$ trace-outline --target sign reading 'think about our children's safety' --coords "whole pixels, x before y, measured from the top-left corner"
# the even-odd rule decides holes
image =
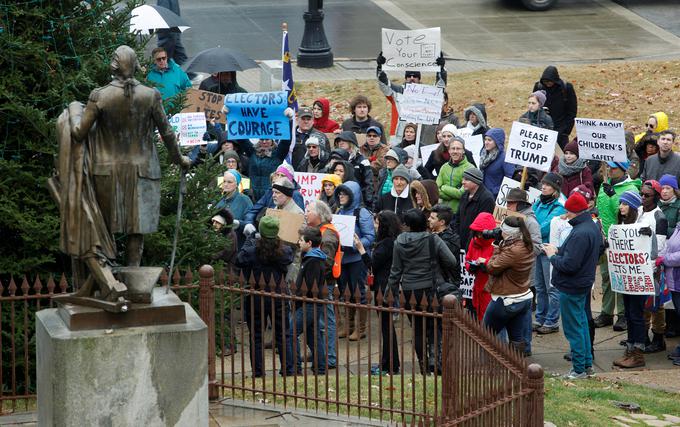
[[[227,121],[227,134],[229,139],[239,139],[256,138],[277,139],[290,138],[290,121],[284,114],[284,110],[288,107],[287,94],[284,90],[277,92],[243,93],[226,94],[223,104],[228,108]]]
[[[609,228],[608,235],[609,248],[607,250],[607,256],[611,287],[614,292],[625,294],[644,295],[655,295],[655,289],[653,273],[654,263],[650,256],[652,245],[651,239],[655,237],[640,234],[641,224],[630,224],[628,225],[613,225]]]
[[[381,67],[385,70],[398,70],[402,71],[413,70],[436,72],[441,68],[436,63],[436,59],[440,56],[441,48],[441,36],[439,27],[413,30],[397,30],[382,28],[382,54],[385,58],[387,62]]]
[[[590,160],[624,162],[628,160],[626,151],[626,147],[624,125],[623,121],[581,118],[575,118],[575,124],[579,150],[579,158]]]
[[[509,163],[528,167],[547,172],[549,171],[554,155],[558,134],[556,131],[541,128],[518,122],[513,122],[512,128],[510,133],[508,146],[505,161]]]

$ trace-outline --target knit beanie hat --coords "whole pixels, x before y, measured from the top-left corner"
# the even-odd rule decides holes
[[[236,181],[237,186],[240,185],[240,184],[242,180],[242,175],[235,169],[229,169],[224,173],[228,173],[232,175],[233,175]]]
[[[565,204],[565,208],[568,212],[577,213],[581,212],[588,209],[588,203],[583,195],[579,192],[573,192],[571,196],[570,195]]]
[[[399,164],[392,172],[392,180],[396,177],[400,177],[404,179],[409,183],[410,183],[412,179],[407,168],[403,165]]]
[[[227,159],[234,159],[238,163],[240,162],[240,158],[237,152],[233,150],[225,150],[223,154],[223,160],[225,163]]]
[[[276,169],[275,173],[279,173],[282,174],[287,177],[289,181],[293,182],[294,180],[294,171],[292,167],[292,166],[285,162],[284,162]]]
[[[546,91],[542,90],[539,90],[534,92],[529,96],[532,96],[536,98],[539,104],[539,107],[542,108],[544,107],[546,100]]]
[[[583,195],[586,200],[589,201],[593,200],[594,194],[586,185],[582,184],[572,189],[570,195],[574,194],[576,192],[581,193],[579,194]]]
[[[342,131],[335,139],[335,143],[336,147],[339,141],[345,141],[350,143],[358,147],[358,145],[355,133],[351,131]]]
[[[457,131],[458,130],[456,126],[452,124],[447,124],[441,129],[441,133],[443,133],[447,132],[453,135],[456,135]]]
[[[678,190],[678,184],[677,177],[673,175],[669,174],[665,174],[660,178],[659,183],[662,187],[665,186],[669,186],[676,190]]]
[[[311,145],[318,146],[320,146],[320,142],[317,136],[311,136],[306,140],[305,145],[307,147]]]
[[[220,215],[214,215],[211,220],[214,222],[217,222],[221,224],[221,225],[225,225],[226,223],[226,221],[224,217]]]
[[[500,149],[502,145],[504,145],[506,135],[504,130],[500,128],[491,128],[485,133],[485,137],[489,137],[495,142],[499,149]]]
[[[474,168],[469,168],[464,171],[462,177],[462,178],[475,183],[479,185],[481,185],[483,181],[483,173],[477,168],[472,167]]]
[[[283,178],[276,181],[272,186],[272,188],[280,192],[289,197],[292,197],[295,189],[293,184],[289,179]]]
[[[280,226],[280,222],[279,218],[270,216],[264,216],[260,219],[259,226],[259,232],[262,237],[270,239],[277,238]]]
[[[634,209],[638,209],[641,205],[642,201],[641,197],[638,192],[628,190],[624,192],[619,199],[619,203],[624,203]]]
[[[557,191],[561,191],[562,181],[563,181],[561,176],[555,173],[550,172],[545,175],[541,181],[543,183],[545,183],[551,186]]]
[[[565,145],[563,152],[567,152],[568,151],[573,153],[577,155],[578,157],[579,153],[578,143],[576,138],[574,138],[574,139]]]
[[[642,184],[653,188],[653,190],[659,194],[661,193],[661,185],[658,181],[654,180],[647,180]]]

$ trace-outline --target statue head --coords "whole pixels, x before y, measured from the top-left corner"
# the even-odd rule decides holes
[[[136,53],[133,49],[125,45],[121,45],[114,52],[111,63],[111,70],[115,76],[123,80],[133,78],[136,71],[141,70],[141,67],[138,61]]]

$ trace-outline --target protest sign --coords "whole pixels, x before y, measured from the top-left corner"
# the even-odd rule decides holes
[[[311,173],[299,172],[295,172],[294,176],[296,181],[300,186],[300,194],[303,196],[305,207],[312,201],[318,199],[321,191],[321,181],[325,174]]]
[[[472,299],[472,295],[475,276],[468,271],[465,267],[465,259],[466,251],[461,248],[459,257],[460,256],[459,260],[461,268],[461,275],[460,290],[462,294],[463,298]]]
[[[405,87],[398,105],[400,119],[409,122],[420,124],[427,124],[434,125],[438,124],[441,117],[441,109],[443,102],[443,89],[430,85],[416,84],[409,83]]]
[[[575,122],[577,138],[579,150],[579,158],[590,160],[624,162],[628,160],[626,151],[626,147],[624,126],[623,121],[580,118],[576,118]]]
[[[189,146],[205,144],[208,142],[203,140],[203,136],[207,129],[205,114],[201,112],[195,113],[178,113],[171,117],[169,121],[175,134],[179,134],[179,142],[180,146]]]
[[[216,122],[226,124],[226,115],[223,113],[222,108],[224,104],[224,95],[207,91],[199,90],[190,88],[186,92],[186,100],[185,107],[182,111],[183,113],[196,112],[204,112],[207,121],[214,118]]]
[[[607,256],[611,287],[614,292],[635,295],[655,295],[655,290],[653,274],[654,262],[650,256],[653,236],[645,236],[640,234],[641,224],[629,224],[627,225],[613,225],[609,228],[608,235],[609,247],[607,251]]]
[[[423,146],[420,146],[420,153],[423,165],[426,164],[432,154],[440,144],[436,143],[434,144],[427,145]]]
[[[382,54],[387,62],[381,67],[385,70],[397,70],[401,71],[414,70],[437,72],[441,69],[436,63],[436,59],[440,56],[441,48],[441,36],[439,27],[413,30],[397,30],[382,28]]]
[[[513,188],[520,188],[520,182],[507,177],[504,177],[500,187],[499,192],[497,196],[496,203],[499,206],[505,208],[507,204],[505,199],[509,191]],[[528,194],[528,202],[533,204],[536,199],[540,197],[541,192],[537,189],[532,187],[527,188]]]
[[[554,149],[558,136],[556,131],[541,128],[518,122],[513,122],[506,153],[505,162],[528,167],[547,172],[549,171],[551,163],[554,157]]]
[[[289,243],[297,244],[299,239],[298,233],[299,229],[305,224],[304,215],[289,212],[277,209],[268,208],[266,212],[266,216],[277,217],[279,218],[280,222],[278,237],[282,240]]]
[[[484,146],[483,137],[482,135],[470,135],[463,137],[465,141],[465,148],[471,152],[477,166],[479,166],[481,163],[480,153]]]
[[[522,218],[525,218],[525,215],[518,212],[508,210],[506,207],[496,205],[494,209],[493,215],[495,220],[498,225],[508,216],[514,216]]]
[[[289,119],[284,115],[284,111],[287,107],[287,95],[285,91],[277,92],[243,93],[227,94],[224,99],[224,104],[228,109],[227,137],[231,139],[261,138],[272,139],[289,139],[291,135]]]
[[[354,245],[355,223],[357,218],[353,215],[338,215],[334,214],[331,222],[335,227],[340,235],[340,246],[351,247]]]

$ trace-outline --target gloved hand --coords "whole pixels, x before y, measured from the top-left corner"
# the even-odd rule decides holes
[[[182,155],[180,159],[180,164],[181,168],[187,170],[191,167],[192,163],[192,160],[187,156]]]
[[[292,119],[294,115],[294,110],[291,108],[289,107],[284,110],[284,114],[287,118]]]
[[[233,220],[232,228],[234,229],[238,229],[240,225],[240,221],[235,219],[236,220]]]
[[[658,256],[655,261],[655,266],[658,267],[662,265],[663,265],[664,257],[662,256]]]
[[[602,188],[607,196],[611,197],[615,195],[616,193],[612,185],[608,183],[603,183],[602,186]]]
[[[444,56],[443,52],[440,52],[440,55],[436,60],[435,64],[441,67],[444,67],[446,62]]]
[[[229,113],[229,109],[225,104],[222,108],[222,113],[223,111],[226,115],[227,114]]]
[[[653,233],[650,227],[642,227],[639,231],[640,235],[648,236],[652,236],[653,234]]]
[[[381,71],[378,75],[378,80],[382,83],[386,85],[390,84],[389,83],[389,80],[385,72],[383,71]]]
[[[256,229],[254,225],[252,224],[247,224],[244,228],[243,232],[246,237],[250,236],[252,233],[256,231]]]
[[[377,57],[376,59],[376,63],[380,66],[384,65],[386,63],[386,59],[382,54],[382,50]]]

